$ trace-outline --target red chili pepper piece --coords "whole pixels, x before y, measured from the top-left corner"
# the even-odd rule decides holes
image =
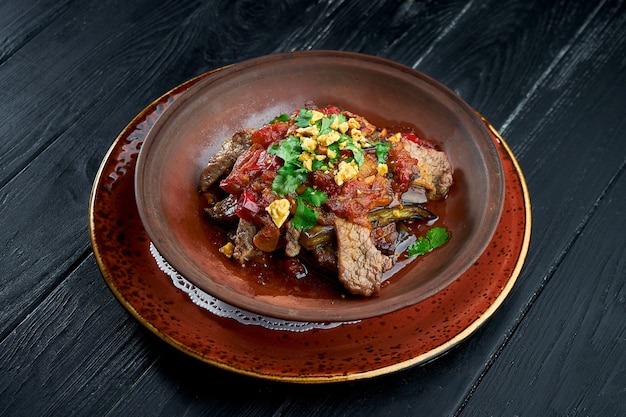
[[[253,143],[257,143],[267,148],[269,145],[277,143],[286,137],[287,131],[289,127],[289,123],[285,122],[277,122],[273,124],[269,124],[265,125],[259,129],[252,135],[251,139]]]

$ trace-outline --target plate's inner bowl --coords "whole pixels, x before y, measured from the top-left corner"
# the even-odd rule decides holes
[[[201,289],[222,300],[253,312],[275,317],[306,321],[328,321],[353,320],[383,314],[420,301],[442,289],[470,267],[487,246],[498,223],[503,202],[504,186],[501,164],[494,144],[487,130],[471,108],[449,90],[424,75],[388,61],[349,53],[310,52],[278,55],[245,62],[219,71],[203,79],[175,101],[156,122],[143,144],[136,170],[136,198],[143,224],[160,253],[176,270]],[[433,253],[396,267],[386,275],[388,282],[376,296],[368,298],[348,297],[328,277],[311,282],[288,277],[276,282],[260,269],[244,268],[220,254],[214,241],[223,233],[219,226],[210,224],[201,213],[202,202],[198,192],[198,177],[210,156],[217,152],[225,139],[242,128],[260,127],[276,116],[301,107],[310,99],[321,107],[332,104],[362,115],[379,127],[405,127],[438,144],[447,154],[454,169],[455,183],[448,198],[429,207],[441,217],[440,221],[451,233],[451,240]]]

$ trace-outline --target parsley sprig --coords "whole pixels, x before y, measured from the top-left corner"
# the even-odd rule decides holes
[[[295,118],[294,122],[295,122],[296,126],[303,128],[310,126],[310,122],[313,115],[312,111],[311,110],[307,110],[303,108],[304,109],[300,109],[298,114]]]
[[[323,203],[327,201],[328,197],[326,193],[322,191],[307,187],[304,192],[296,197],[297,205],[292,224],[296,229],[307,229],[315,225],[318,217],[317,212],[312,209],[307,204],[316,207],[320,207]]]
[[[424,255],[445,244],[450,239],[450,233],[443,227],[435,227],[428,230],[424,236],[420,236],[407,250],[407,255],[411,258],[422,255]]]
[[[384,141],[376,141],[374,142],[370,142],[369,145],[374,147],[377,158],[378,163],[381,164],[386,163],[387,158],[389,151],[389,150],[391,143]]]
[[[268,148],[268,152],[276,155],[283,160],[284,164],[278,171],[272,185],[272,190],[278,195],[282,197],[289,193],[294,193],[297,189],[308,177],[308,171],[302,165],[298,158],[302,151],[301,142],[297,137],[292,135],[278,144],[274,144]]]

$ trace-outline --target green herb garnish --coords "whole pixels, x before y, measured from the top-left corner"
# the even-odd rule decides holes
[[[343,144],[343,148],[351,151],[353,155],[354,159],[356,163],[359,168],[364,162],[364,157],[363,150],[358,145],[354,143],[353,139],[348,136],[342,135],[347,138]]]
[[[307,229],[315,225],[318,217],[317,213],[306,204],[307,203],[315,207],[320,207],[323,203],[327,201],[328,197],[326,193],[322,191],[307,187],[304,192],[296,197],[297,207],[292,222],[293,226],[298,229]]]
[[[296,126],[303,128],[310,126],[310,122],[313,115],[312,111],[302,108],[299,112],[294,121],[295,121]]]
[[[438,247],[444,245],[449,240],[450,234],[444,227],[434,227],[426,232],[425,236],[420,236],[407,250],[407,254],[410,258],[426,254]]]
[[[385,142],[380,141],[382,142],[372,142],[368,144],[374,147],[375,147],[375,151],[377,158],[379,164],[387,163],[386,162],[389,150],[391,143],[384,141]]]
[[[276,194],[282,197],[289,193],[294,193],[296,190],[308,177],[309,172],[304,168],[298,158],[302,151],[301,142],[296,136],[290,136],[282,141],[278,145],[274,144],[268,148],[268,152],[276,155],[283,160],[284,164],[277,172],[277,176],[273,179],[272,189]]]
[[[277,145],[276,144],[272,145],[268,148],[268,152],[276,155],[282,159],[286,163],[296,162],[299,156],[302,152],[301,141],[296,137],[291,134],[288,138],[283,140]]]
[[[279,169],[276,176],[273,181],[272,186],[272,191],[282,197],[290,193],[295,193],[298,188],[308,177],[309,173],[306,169],[294,163],[288,163]]]
[[[288,122],[290,118],[290,115],[285,113],[282,114],[276,117],[269,122],[269,124],[274,124],[278,122]]]
[[[317,122],[318,126],[319,136],[321,136],[327,134],[332,130],[330,127],[334,119],[335,118],[330,118],[324,117]]]

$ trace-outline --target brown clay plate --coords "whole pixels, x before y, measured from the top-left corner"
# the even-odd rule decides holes
[[[94,183],[89,210],[90,234],[95,257],[106,282],[120,303],[140,322],[162,339],[176,348],[202,361],[230,371],[267,379],[301,383],[335,382],[368,378],[397,371],[432,360],[468,337],[495,312],[510,292],[521,271],[529,247],[531,224],[530,199],[523,175],[510,149],[484,118],[502,160],[507,192],[501,219],[492,241],[473,266],[459,278],[441,291],[416,304],[388,314],[326,328],[316,328],[306,331],[275,330],[218,316],[192,302],[187,294],[174,286],[171,279],[158,266],[150,251],[150,241],[139,218],[134,196],[134,172],[136,157],[147,132],[167,106],[200,79],[210,76],[213,72],[191,80],[167,93],[139,114],[120,134],[110,149],[100,168]]]
[[[142,144],[135,168],[135,196],[142,223],[152,242],[166,260],[191,282],[213,296],[240,308],[270,317],[315,322],[355,320],[378,316],[416,303],[441,290],[468,269],[489,244],[500,218],[505,191],[500,157],[487,129],[474,110],[457,95],[439,82],[414,69],[380,57],[341,51],[299,51],[269,55],[237,63],[197,82],[168,107],[154,124]],[[445,151],[454,169],[454,185],[444,202],[432,201],[425,205],[440,217],[435,225],[447,227],[453,238],[434,253],[408,261],[401,261],[384,274],[380,292],[370,297],[354,297],[338,285],[336,277],[326,273],[312,274],[301,279],[292,279],[280,271],[274,275],[268,267],[250,271],[217,251],[227,240],[223,232],[202,215],[198,193],[199,176],[210,156],[217,151],[225,138],[245,127],[259,127],[278,115],[303,106],[307,99],[321,106],[332,104],[364,116],[378,127],[411,129],[424,139],[432,140]],[[278,268],[272,261],[269,268]]]

